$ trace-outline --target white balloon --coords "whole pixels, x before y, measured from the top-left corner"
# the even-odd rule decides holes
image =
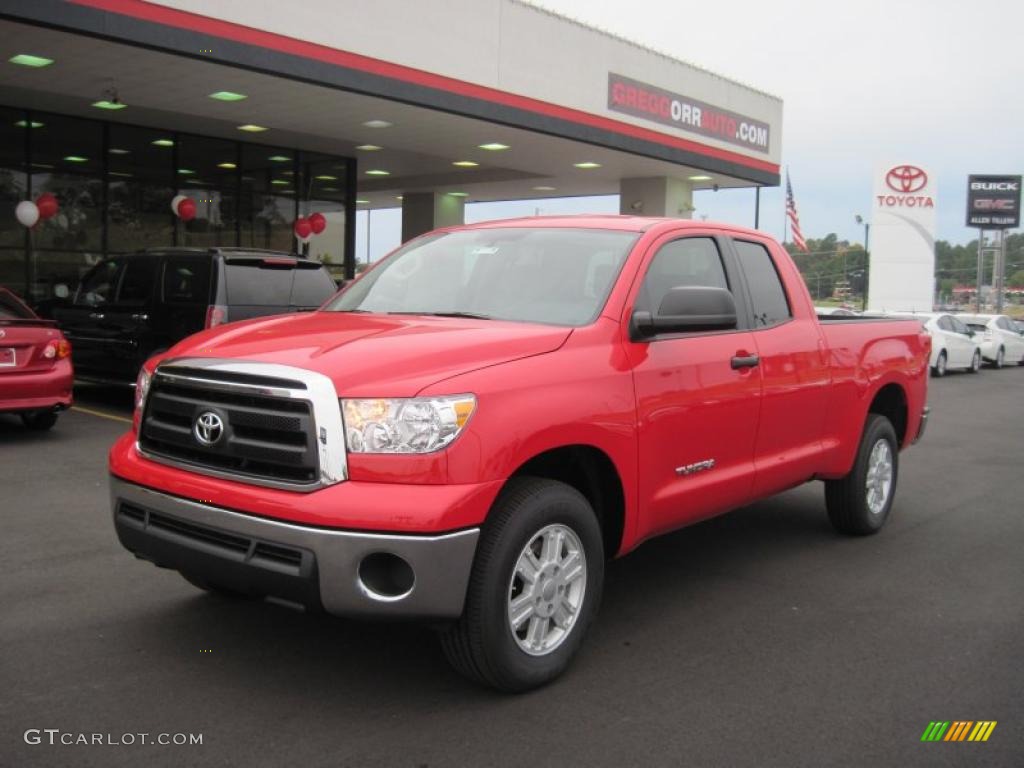
[[[19,203],[16,208],[16,217],[19,223],[26,227],[33,227],[38,221],[40,216],[38,207],[34,202],[25,200]]]
[[[176,195],[171,202],[171,209],[174,214],[178,216],[178,205],[188,197],[185,195]]]

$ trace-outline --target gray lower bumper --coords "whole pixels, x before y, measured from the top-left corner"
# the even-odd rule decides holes
[[[434,536],[376,534],[315,528],[256,517],[158,492],[111,477],[110,484],[115,527],[123,544],[139,556],[166,567],[233,588],[283,597],[306,603],[318,602],[328,613],[343,616],[451,618],[461,615],[479,532],[479,528]],[[358,574],[364,557],[377,553],[395,554],[410,565],[414,576],[411,589],[398,596],[383,596],[366,587]]]

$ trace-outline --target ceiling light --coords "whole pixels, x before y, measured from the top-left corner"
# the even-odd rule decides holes
[[[237,167],[236,163],[232,162],[221,162],[223,163],[218,163],[217,167],[219,168],[231,170],[236,169]]]
[[[288,185],[290,182],[286,180],[282,179],[273,179],[270,183],[274,185],[281,186]]]
[[[369,144],[363,144],[355,147],[356,150],[363,151],[378,151],[382,149],[382,147],[377,145]]]
[[[455,161],[451,164],[454,166],[468,168],[473,167],[477,167],[479,164],[476,162],[468,160],[462,160],[458,161]]]
[[[365,199],[356,199],[355,203],[360,204],[369,204],[370,201]]]
[[[222,101],[229,102],[241,101],[247,98],[247,95],[228,91],[219,91],[214,93],[209,94],[209,98]]]
[[[532,187],[533,190],[538,191],[555,191],[557,187],[551,186],[540,185],[542,186],[536,186]]]
[[[396,200],[401,201],[403,200],[403,196],[401,195],[397,195],[395,198]]]
[[[183,168],[179,168],[177,171],[178,174],[183,175],[192,175],[196,172],[194,170]]]
[[[455,191],[457,192],[449,192],[447,193],[449,196],[462,198],[470,195],[465,192],[461,192]]]
[[[245,124],[237,127],[241,131],[254,133],[259,132],[264,132],[268,130],[268,128],[262,126],[251,124]]]
[[[13,124],[17,127],[24,128],[40,128],[46,125],[42,122],[21,120]]]
[[[76,163],[84,163],[88,161],[88,159],[84,157],[74,155],[64,156],[63,160],[67,162]]]
[[[489,151],[500,151],[510,149],[509,145],[493,142],[495,143],[488,143],[479,145],[479,148]]]
[[[174,144],[174,140],[162,138],[162,139],[153,140],[152,145],[162,147],[172,147]]]
[[[589,169],[600,168],[601,164],[596,162],[588,161],[574,163],[574,167],[582,169]]]
[[[314,178],[318,180],[327,181],[336,181],[337,177],[332,175],[324,174],[316,175]]]
[[[377,119],[374,119],[363,122],[362,125],[369,128],[384,128],[391,127],[393,123],[383,120]]]
[[[389,171],[377,169],[371,169],[366,171],[366,175],[377,176],[386,176],[391,175]]]
[[[287,162],[291,160],[289,157],[281,155],[275,155],[268,157],[268,160],[275,162]]]
[[[687,177],[691,181],[708,181],[712,180],[712,177],[708,175],[695,175]]]
[[[112,147],[107,151],[111,154],[118,155],[125,155],[130,154],[130,150],[125,149],[121,148]]]
[[[37,68],[45,67],[54,63],[54,60],[44,57],[27,54],[19,54],[9,58],[9,62],[15,64],[28,67]]]
[[[123,103],[118,100],[102,100],[91,103],[93,107],[108,110],[119,110],[127,107],[128,105]]]

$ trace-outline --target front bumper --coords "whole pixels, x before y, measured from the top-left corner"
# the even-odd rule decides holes
[[[395,535],[328,529],[252,516],[154,490],[111,476],[110,489],[115,528],[122,544],[137,556],[229,589],[290,600],[337,615],[418,618],[455,618],[461,614],[479,532],[479,527],[441,535]],[[365,558],[382,553],[399,557],[413,570],[412,586],[402,595],[385,595],[369,589],[360,572]]]

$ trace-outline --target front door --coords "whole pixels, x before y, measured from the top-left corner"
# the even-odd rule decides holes
[[[734,359],[745,360],[754,355],[754,343],[741,311],[740,329],[729,331],[665,334],[627,343],[636,392],[639,442],[640,537],[648,537],[738,506],[750,500],[754,469],[753,454],[759,414],[761,383],[757,366],[736,365]],[[723,257],[723,248],[714,236],[667,237],[653,245],[645,276],[628,305],[631,313],[638,310],[656,312],[662,298],[675,286],[708,286],[732,289],[736,283],[732,265]]]

